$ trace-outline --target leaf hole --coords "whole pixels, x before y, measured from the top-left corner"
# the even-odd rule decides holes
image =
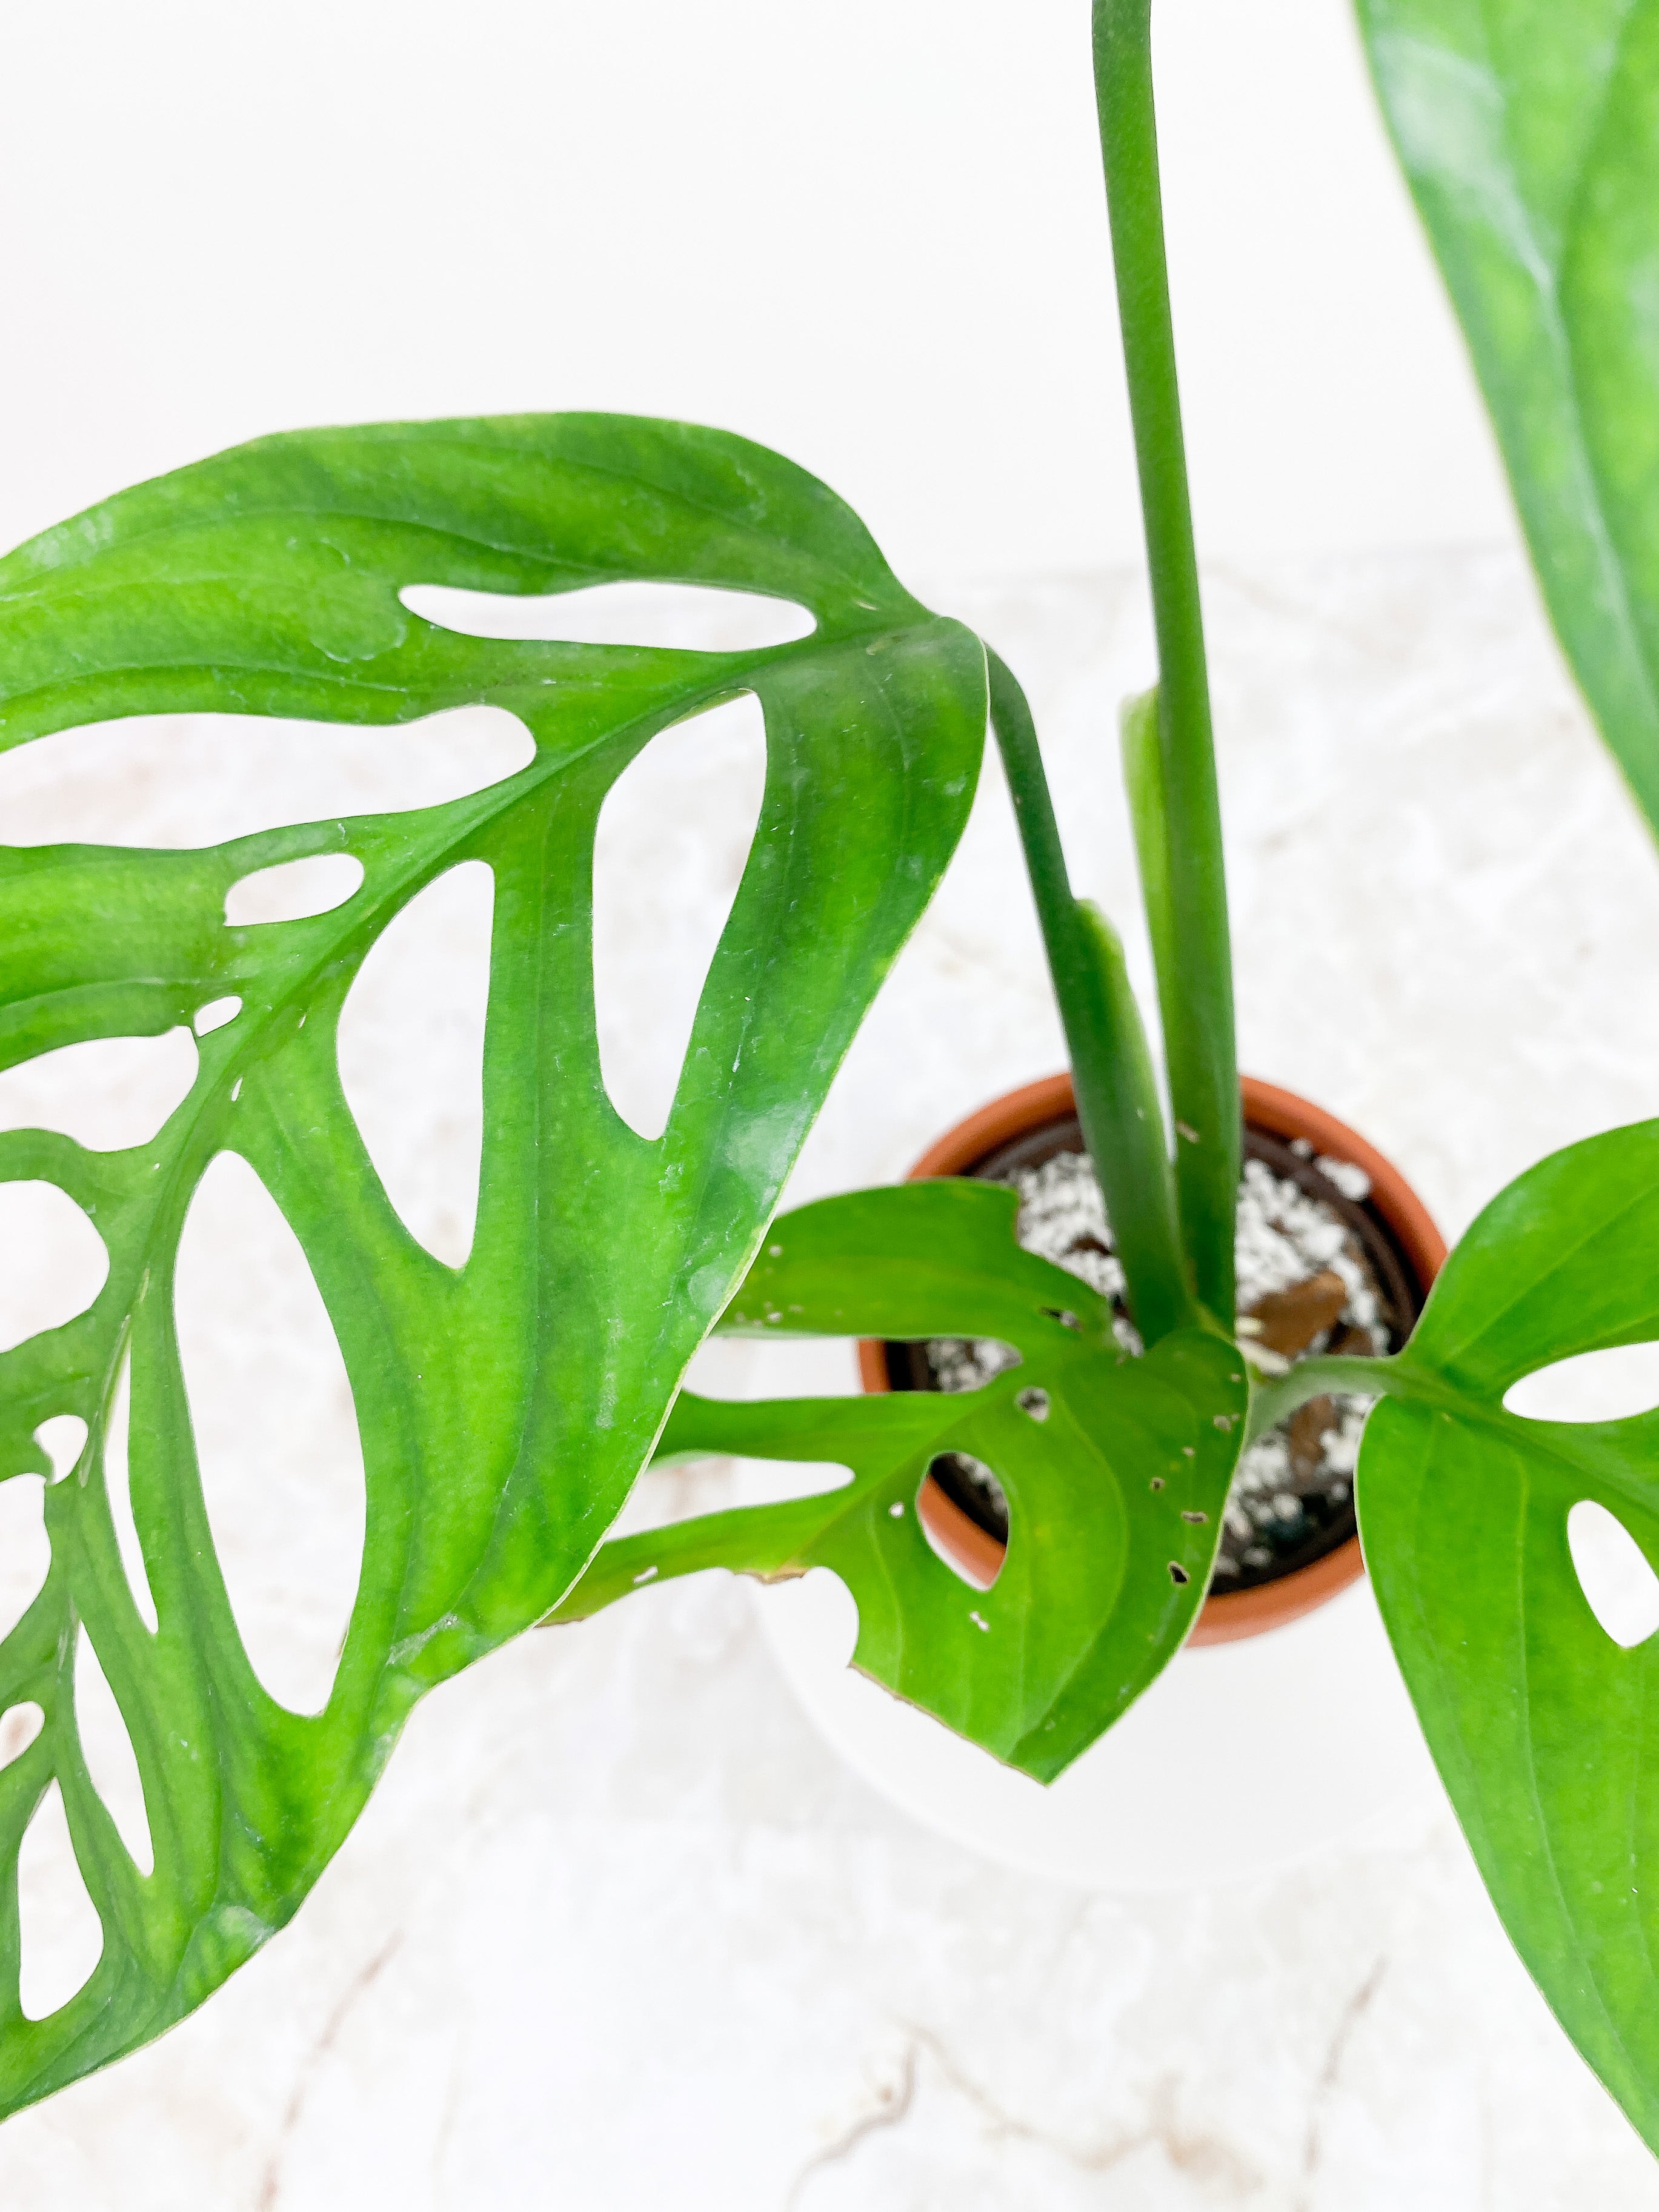
[[[140,716],[55,732],[0,755],[0,812],[9,845],[91,842],[142,848],[201,848],[270,829],[435,805],[477,793],[522,771],[535,757],[535,743],[520,719],[500,708],[466,705],[403,726],[377,728],[229,714]]]
[[[1080,1318],[1072,1310],[1042,1307],[1037,1310],[1044,1317],[1054,1320],[1061,1326],[1070,1330],[1076,1331],[1081,1328]]]
[[[1041,1387],[1032,1386],[1021,1390],[1015,1398],[1016,1406],[1034,1421],[1040,1423],[1048,1420],[1051,1408],[1050,1395]]]
[[[767,779],[765,726],[759,701],[747,693],[656,734],[611,787],[599,812],[593,855],[593,961],[596,1018],[602,1076],[617,1113],[641,1136],[653,1140],[663,1133],[683,1074],[699,1003],[750,854]]]
[[[1000,1480],[988,1465],[969,1455],[955,1452],[935,1455],[917,1491],[916,1515],[929,1547],[960,1580],[980,1591],[994,1585],[1006,1561],[1010,1514],[1007,1496]]]
[[[365,879],[362,863],[351,854],[328,854],[309,856],[268,866],[240,878],[226,893],[224,911],[228,927],[260,926],[315,917],[333,910],[354,896]]]
[[[102,1456],[105,1492],[126,1578],[136,1608],[150,1632],[157,1630],[158,1615],[137,1531],[131,1500],[130,1462],[131,1430],[131,1365],[130,1353],[122,1359],[106,1420]]]
[[[78,1415],[64,1414],[52,1417],[40,1424],[34,1431],[34,1440],[46,1453],[52,1465],[51,1483],[59,1481],[74,1468],[82,1454],[88,1432],[87,1422]]]
[[[557,594],[520,595],[438,585],[407,586],[399,595],[408,610],[441,629],[474,637],[729,653],[766,649],[810,636],[816,626],[812,615],[793,601],[704,585],[629,580],[583,586]]]
[[[702,1515],[735,1507],[774,1504],[829,1493],[848,1486],[854,1480],[852,1468],[842,1463],[749,1459],[721,1454],[648,1468],[640,1477],[608,1535],[612,1539],[671,1527]]]
[[[191,1030],[179,1026],[158,1036],[97,1039],[58,1048],[0,1073],[0,1129],[35,1128],[58,1132],[94,1152],[119,1151],[149,1143],[187,1097],[196,1079],[199,1059]]]
[[[242,1008],[243,1001],[240,996],[232,994],[221,997],[207,1003],[196,1011],[192,1024],[197,1037],[204,1037],[225,1026],[236,1018]]]
[[[22,2013],[30,2020],[44,2020],[69,2002],[83,1986],[97,1968],[103,1948],[102,1928],[75,1856],[58,1782],[51,1782],[24,1834],[18,1858],[18,1893],[21,1941],[20,1994]]]
[[[0,1251],[5,1261],[0,1270],[0,1352],[6,1351],[37,1334],[62,1326],[87,1310],[97,1298],[109,1273],[109,1254],[88,1214],[58,1185],[32,1180],[0,1184]]]
[[[232,1609],[250,1662],[272,1698],[299,1713],[319,1711],[328,1699],[361,1576],[366,1497],[362,1446],[347,1371],[326,1310],[296,1236],[251,1165],[228,1152],[211,1161],[191,1202],[179,1249],[175,1294],[179,1341],[210,1524]]]
[[[1507,1410],[1524,1419],[1577,1423],[1623,1419],[1659,1407],[1659,1342],[1592,1350],[1545,1366],[1512,1384],[1502,1401]]]
[[[25,1701],[10,1707],[0,1715],[0,1771],[12,1764],[24,1753],[38,1738],[44,1725],[45,1716],[42,1708],[34,1701]]]
[[[1188,1585],[1191,1579],[1188,1571],[1178,1562],[1172,1560],[1167,1563],[1167,1570],[1171,1582],[1178,1587]]]
[[[88,1637],[83,1630],[78,1640],[75,1665],[74,1710],[82,1758],[92,1784],[140,1873],[148,1876],[154,1869],[154,1852],[138,1762],[125,1719]]]
[[[437,1259],[459,1268],[469,1256],[476,1231],[483,1133],[483,1064],[495,900],[494,871],[474,860],[454,866],[423,889],[391,922],[369,951],[346,998],[337,1030],[338,1066],[345,1097],[388,1200],[412,1237]]]
[[[19,1473],[0,1483],[0,1638],[7,1636],[28,1611],[44,1586],[51,1565],[51,1549],[44,1519],[44,1480],[39,1476]]]
[[[1596,1501],[1584,1499],[1572,1505],[1566,1520],[1571,1557],[1585,1600],[1604,1632],[1622,1648],[1630,1649],[1647,1641],[1659,1627],[1659,1578],[1633,1535],[1617,1516]]]

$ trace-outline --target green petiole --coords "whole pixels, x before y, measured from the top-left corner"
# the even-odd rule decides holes
[[[1156,709],[1139,743],[1133,713],[1126,731],[1127,763],[1152,933],[1170,1097],[1176,1131],[1175,1175],[1182,1243],[1200,1302],[1229,1329],[1233,1322],[1235,1222],[1242,1144],[1225,882],[1201,613],[1184,452],[1164,234],[1151,63],[1150,0],[1094,0],[1093,42],[1097,97],[1123,349],[1138,464],[1159,665]]]

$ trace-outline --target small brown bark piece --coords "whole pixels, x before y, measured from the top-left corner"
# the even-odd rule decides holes
[[[1254,1340],[1289,1359],[1305,1352],[1318,1334],[1336,1322],[1346,1301],[1347,1289],[1335,1271],[1328,1268],[1285,1290],[1263,1295],[1247,1311],[1258,1326],[1251,1334]]]
[[[1289,1455],[1292,1481],[1309,1483],[1317,1479],[1323,1462],[1322,1442],[1326,1432],[1338,1425],[1340,1413],[1333,1398],[1326,1395],[1307,1401],[1295,1413],[1289,1425]]]

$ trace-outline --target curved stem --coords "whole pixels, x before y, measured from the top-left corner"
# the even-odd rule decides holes
[[[1079,1114],[1125,1274],[1129,1309],[1147,1345],[1196,1319],[1191,1291],[1182,1264],[1167,1139],[1149,1050],[1115,933],[1099,910],[1073,896],[1032,718],[1021,687],[999,656],[987,649],[993,722],[1006,769],[1070,1058]]]
[[[1372,1397],[1392,1396],[1431,1405],[1465,1419],[1490,1418],[1487,1410],[1401,1352],[1387,1357],[1321,1355],[1301,1360],[1282,1376],[1252,1382],[1245,1442],[1245,1449],[1313,1398],[1335,1391]]]
[[[1138,816],[1156,821],[1162,846],[1169,939],[1158,960],[1158,989],[1172,1107],[1176,1123],[1176,1174],[1182,1237],[1200,1300],[1231,1329],[1233,1317],[1235,1224],[1242,1142],[1225,884],[1202,621],[1184,451],[1163,226],[1151,58],[1150,0],[1093,0],[1093,46],[1097,98],[1124,355],[1139,480],[1159,664],[1155,761],[1141,764]]]

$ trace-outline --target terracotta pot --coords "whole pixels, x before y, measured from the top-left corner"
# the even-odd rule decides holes
[[[1355,1164],[1371,1178],[1368,1212],[1380,1221],[1419,1308],[1446,1255],[1446,1248],[1426,1209],[1396,1169],[1371,1146],[1334,1116],[1285,1090],[1245,1076],[1242,1088],[1246,1127],[1285,1142],[1305,1138],[1319,1153]],[[1294,1620],[1333,1597],[1364,1571],[1357,1532],[1311,1563],[1254,1587],[1207,1595],[1188,1643],[1216,1644],[1250,1636]],[[909,1180],[969,1174],[1004,1148],[1076,1114],[1071,1078],[1062,1073],[1007,1094],[963,1121],[931,1147],[910,1170]],[[917,1508],[928,1534],[961,1573],[981,1587],[988,1587],[1000,1566],[1006,1547],[928,1476],[921,1489]],[[885,1345],[866,1340],[858,1346],[861,1379],[866,1391],[884,1392],[892,1387]]]

